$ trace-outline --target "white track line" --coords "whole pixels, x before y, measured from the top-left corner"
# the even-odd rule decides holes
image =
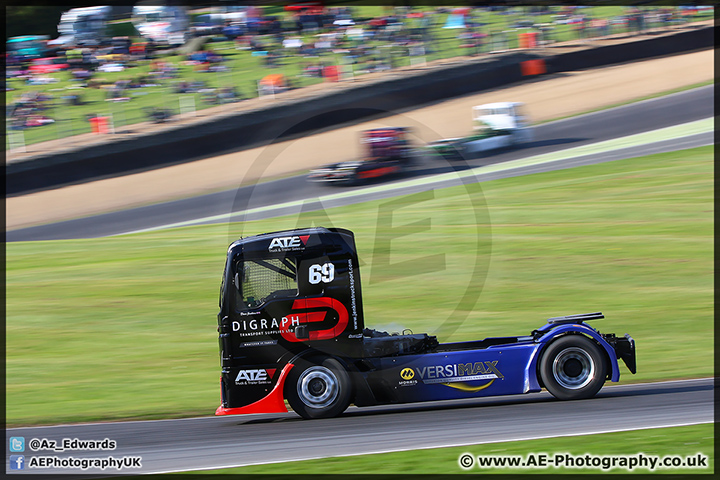
[[[153,227],[125,232],[116,235],[141,233],[223,220],[230,221],[235,218],[251,214],[280,209],[303,206],[308,200],[316,201],[321,203],[338,199],[356,197],[378,192],[386,192],[421,185],[429,185],[449,180],[466,178],[488,173],[502,172],[528,166],[545,164],[575,158],[581,156],[602,153],[655,143],[659,141],[678,139],[714,130],[714,117],[709,117],[701,120],[617,138],[540,155],[512,160],[506,162],[473,168],[465,171],[439,174],[419,179],[402,181],[386,185],[369,187],[351,191],[322,196],[315,199],[304,199],[249,209],[241,211],[204,217]]]

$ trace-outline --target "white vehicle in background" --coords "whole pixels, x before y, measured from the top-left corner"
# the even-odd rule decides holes
[[[245,6],[237,5],[228,6],[218,7],[219,13],[223,16],[224,20],[232,22],[240,22],[245,23],[247,20],[247,12],[249,7]]]
[[[513,146],[518,144],[532,141],[533,132],[528,119],[524,112],[524,104],[517,102],[499,102],[472,107],[474,130],[472,135],[465,137],[444,139],[431,142],[428,146],[431,153],[448,158],[468,158],[482,152]]]
[[[144,5],[137,5],[133,7],[133,13],[132,20],[135,27],[142,37],[158,45],[175,46],[182,45],[190,38],[189,27],[189,19],[185,7],[179,6]]]
[[[92,7],[74,8],[67,11],[62,14],[57,28],[60,35],[57,39],[52,40],[48,42],[48,46],[53,47],[64,47],[72,45],[77,46],[86,46],[99,45],[105,42],[108,38],[107,23],[112,10],[111,6],[94,6]]]
[[[210,13],[205,13],[198,15],[193,18],[190,30],[195,36],[219,34],[222,33],[226,26],[230,24],[243,25],[246,23],[247,19],[246,7],[214,7]],[[238,10],[238,8],[243,8],[246,10]]]
[[[195,16],[192,20],[190,29],[193,35],[197,36],[208,35],[213,35],[221,33],[225,25],[225,19],[222,14],[212,13],[206,13]]]

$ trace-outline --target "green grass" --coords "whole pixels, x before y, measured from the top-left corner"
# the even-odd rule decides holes
[[[643,474],[651,473],[648,468],[635,468],[631,470],[618,468],[603,470],[599,468],[582,469],[574,468],[525,468],[473,467],[466,470],[459,466],[459,457],[464,454],[489,457],[517,455],[528,461],[528,454],[534,454],[536,460],[544,453],[547,459],[568,454],[577,458],[589,454],[595,456],[633,456],[641,453],[645,456],[668,456],[693,457],[699,453],[707,457],[708,468],[655,469],[652,473],[678,474],[685,473],[714,474],[714,433],[712,424],[697,425],[602,434],[495,443],[445,448],[414,450],[402,452],[321,459],[203,471],[202,474],[235,474],[252,475],[273,474],[280,475],[353,473],[396,474],[410,475],[417,474],[505,473],[566,474],[634,473]],[[193,474],[200,472],[183,472]]]
[[[181,79],[189,81],[204,80],[210,88],[236,87],[247,97],[257,97],[257,81],[270,73],[282,73],[299,87],[320,83],[322,79],[300,76],[305,63],[337,64],[343,61],[342,54],[329,53],[316,58],[306,58],[290,55],[280,59],[277,67],[271,68],[263,65],[262,57],[253,57],[249,51],[235,49],[231,41],[215,41],[208,44],[210,48],[226,55],[228,71],[211,73],[195,71],[192,66],[181,65],[181,56],[163,53],[159,54],[161,60],[175,64],[179,69],[180,79],[159,80],[160,86],[130,90],[132,100],[123,103],[107,102],[105,89],[97,88],[68,88],[78,86],[68,71],[47,75],[56,79],[58,83],[47,85],[27,85],[19,79],[9,79],[6,84],[15,90],[6,91],[6,104],[12,104],[26,92],[37,91],[54,96],[49,108],[41,113],[54,119],[55,123],[23,130],[23,141],[27,145],[90,132],[91,127],[85,116],[94,115],[111,117],[116,131],[132,130],[131,125],[149,120],[143,110],[149,107],[171,109],[176,113],[180,113],[180,95],[172,93],[172,85]],[[448,14],[431,15],[431,33],[434,40],[427,46],[426,61],[465,55],[469,52],[459,46],[467,42],[459,37],[461,30],[443,28]],[[472,14],[476,21],[485,25],[480,30],[490,35],[480,51],[488,52],[497,35],[506,35],[508,44],[502,48],[518,48],[518,34],[528,29],[510,29],[510,25],[522,18],[527,18],[524,13],[500,14],[479,10]],[[362,41],[362,44],[378,47],[373,55],[379,59],[391,59],[394,67],[408,66],[411,62],[404,48],[387,47],[386,42],[371,39]],[[150,62],[142,61],[122,72],[97,74],[93,80],[110,85],[118,80],[129,80],[149,74]],[[392,9],[380,6],[353,6],[357,18],[369,18],[392,13]],[[611,6],[586,9],[593,17],[604,18],[622,15],[626,7]],[[569,25],[557,25],[553,33],[554,41],[566,41],[577,36]],[[73,106],[65,105],[61,97],[78,93],[85,104]],[[132,37],[131,25],[126,22],[112,25],[116,32]],[[213,106],[202,102],[201,94],[190,94],[197,110]],[[534,21],[547,23],[552,20],[552,14],[532,17]],[[416,26],[417,20],[409,19],[404,22],[409,29]],[[307,43],[317,40],[310,34],[305,34],[302,39]],[[275,40],[266,36],[260,41],[271,44]],[[356,75],[362,74],[363,69],[355,65],[354,70]],[[11,136],[6,136],[6,149],[11,147]],[[415,7],[416,10],[428,12],[430,7]],[[271,12],[286,19],[286,12]],[[704,20],[706,16],[698,16],[695,20]],[[12,143],[18,142],[13,135]]]
[[[501,180],[387,200],[262,221],[193,227],[101,239],[8,243],[6,327],[7,421],[9,425],[202,415],[211,413],[219,402],[216,319],[219,285],[227,245],[239,236],[315,224],[349,228],[355,231],[360,256],[366,325],[375,328],[435,333],[443,342],[528,333],[550,316],[603,310],[607,318],[593,323],[601,332],[630,333],[638,343],[638,375],[632,376],[621,366],[623,382],[712,376],[713,372],[713,146]]]

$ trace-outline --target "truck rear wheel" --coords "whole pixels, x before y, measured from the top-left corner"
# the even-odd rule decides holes
[[[351,392],[349,375],[338,361],[332,358],[325,357],[308,360],[300,360],[289,373],[285,387],[285,395],[292,409],[301,416],[306,419],[334,417],[342,413],[350,403]]]
[[[604,384],[606,373],[605,358],[599,346],[584,336],[578,335],[568,335],[551,343],[543,353],[540,363],[540,375],[546,389],[555,397],[562,400],[569,400],[589,398],[594,396]]]

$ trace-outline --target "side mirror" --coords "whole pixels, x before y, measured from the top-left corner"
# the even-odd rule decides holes
[[[309,339],[309,331],[307,323],[302,325],[299,325],[295,326],[294,331],[296,338],[300,340],[304,340]]]

